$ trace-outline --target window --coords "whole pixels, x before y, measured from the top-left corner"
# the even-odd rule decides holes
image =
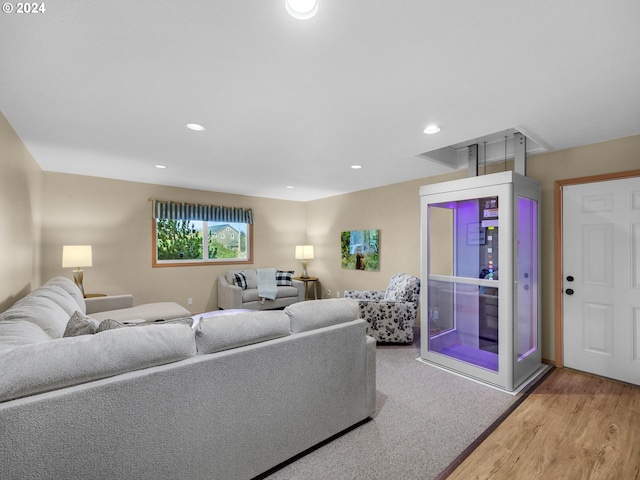
[[[253,220],[251,210],[196,205],[154,201],[153,234],[153,256],[152,267],[171,266],[183,266],[223,264],[252,263],[252,234]],[[218,209],[223,209],[222,215]]]

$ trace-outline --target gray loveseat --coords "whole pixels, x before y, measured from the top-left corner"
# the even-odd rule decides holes
[[[282,272],[289,274],[289,281],[280,282],[283,284],[277,286],[277,295],[275,299],[264,299],[260,297],[258,287],[258,275],[256,269],[245,269],[241,270],[229,270],[226,275],[218,276],[218,306],[222,309],[243,309],[266,310],[283,308],[294,303],[305,301],[305,283],[291,278],[291,272]],[[247,281],[245,285],[238,285],[235,275],[241,273]]]
[[[250,479],[373,415],[375,404],[375,340],[365,335],[365,322],[358,318],[357,302],[346,298],[297,303],[280,312],[217,312],[210,316],[194,316],[193,328],[182,322],[118,328],[91,334],[60,338],[69,318],[84,310],[84,301],[74,284],[55,280],[32,292],[0,316],[0,479],[68,479]]]

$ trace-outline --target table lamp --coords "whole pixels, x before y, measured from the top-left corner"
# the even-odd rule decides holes
[[[80,290],[83,296],[85,296],[83,285],[83,271],[80,267],[88,267],[92,266],[92,247],[89,245],[63,245],[62,264],[62,268],[74,268],[73,275],[74,281]]]
[[[302,278],[309,278],[307,270],[308,259],[309,260],[314,258],[314,247],[311,245],[297,245],[295,249],[295,258],[301,260],[302,260],[303,271],[301,277]]]

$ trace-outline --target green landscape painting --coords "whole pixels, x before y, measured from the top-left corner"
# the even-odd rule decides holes
[[[356,230],[352,231],[346,231],[341,233],[341,265],[342,269],[373,271],[379,271],[379,230]]]

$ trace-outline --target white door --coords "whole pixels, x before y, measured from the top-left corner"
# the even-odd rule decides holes
[[[564,363],[567,367],[640,385],[640,177],[593,183],[563,186],[563,315]]]

